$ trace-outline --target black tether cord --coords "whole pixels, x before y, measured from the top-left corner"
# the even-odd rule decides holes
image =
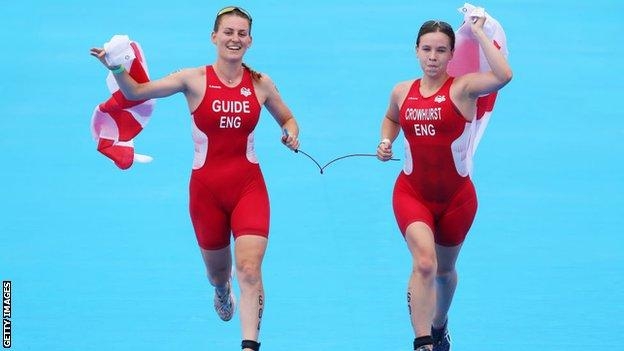
[[[362,153],[350,154],[338,157],[330,161],[323,166],[322,166],[311,156],[307,153],[299,149],[295,150],[296,153],[301,153],[308,157],[309,158],[316,164],[319,169],[321,174],[324,174],[324,169],[330,165],[331,164],[339,160],[351,157],[377,157],[377,155],[375,154],[364,154]],[[393,158],[389,160],[395,161],[399,161],[400,159]]]

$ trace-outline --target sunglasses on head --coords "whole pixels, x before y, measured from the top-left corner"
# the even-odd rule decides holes
[[[436,26],[442,29],[448,29],[452,30],[452,29],[451,25],[443,21],[435,20],[428,20],[430,21],[426,21],[422,26],[423,27],[432,27]]]
[[[229,6],[222,9],[217,13],[217,17],[219,17],[219,16],[237,11],[241,13],[247,17],[249,19],[250,23],[252,22],[252,18],[250,14],[247,11],[240,7],[234,6]]]

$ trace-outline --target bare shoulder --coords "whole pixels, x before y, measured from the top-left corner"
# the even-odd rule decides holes
[[[401,82],[396,83],[392,91],[391,95],[393,100],[397,103],[399,103],[403,101],[409,92],[409,91],[411,87],[415,81],[415,79],[410,79],[412,80],[399,81]]]
[[[475,77],[478,77],[479,73],[473,73],[468,73],[454,77],[454,79],[452,85],[457,87],[458,86],[466,85],[466,82],[470,81],[471,79],[475,79]]]
[[[206,72],[205,65],[200,67],[185,68],[172,72],[168,77],[174,82],[182,87],[181,89],[187,93],[191,93],[198,94],[198,96],[203,96],[203,91],[205,86]]]
[[[267,101],[276,101],[280,99],[280,95],[278,90],[273,80],[268,74],[264,73],[260,73],[260,77],[257,79],[253,79],[253,84],[259,101],[263,104]]]
[[[258,72],[260,74],[260,78],[256,81],[261,88],[266,89],[270,89],[275,87],[275,84],[272,79],[269,75],[263,72],[262,73]]]
[[[455,100],[459,102],[459,100],[470,99],[469,96],[471,95],[468,87],[471,81],[479,78],[480,73],[469,73],[455,77],[451,86],[451,93]]]
[[[175,71],[170,74],[173,75],[177,75],[185,79],[191,79],[200,77],[201,78],[205,77],[206,73],[205,66],[201,66],[199,67],[183,68]]]
[[[415,81],[415,79],[411,79],[409,80],[401,81],[395,84],[394,89],[392,90],[400,91],[409,90]]]
[[[184,68],[175,70],[164,76],[158,81],[170,85],[183,86],[187,86],[195,81],[201,81],[205,75],[205,70],[200,67],[196,67],[192,68]]]

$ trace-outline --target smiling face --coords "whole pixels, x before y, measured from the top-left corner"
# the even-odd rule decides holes
[[[252,39],[250,33],[250,24],[249,20],[234,13],[229,13],[220,16],[216,29],[211,36],[212,42],[216,45],[219,58],[231,61],[241,61],[247,49],[252,44]]]
[[[451,40],[448,35],[439,31],[426,33],[419,37],[419,41],[416,48],[417,56],[424,74],[431,77],[435,77],[446,73],[448,63],[453,55],[453,50],[451,46]]]

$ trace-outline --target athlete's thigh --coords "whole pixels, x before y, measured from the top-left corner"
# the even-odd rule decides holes
[[[452,199],[445,211],[441,215],[438,221],[438,226],[436,236],[436,243],[443,246],[455,246],[463,243],[475,218],[477,207],[477,198],[473,183],[471,181],[467,181]]]
[[[403,236],[405,236],[409,225],[416,222],[421,222],[425,224],[435,232],[435,226],[434,217],[429,207],[413,189],[409,184],[406,178],[407,177],[399,176],[396,181],[393,193],[393,209],[398,226]]]
[[[217,202],[215,197],[210,192],[210,190],[199,181],[192,178],[190,184],[189,191],[189,210],[191,219],[199,246],[206,250],[217,250],[226,247],[230,244],[230,229],[229,216]]]
[[[236,239],[239,235],[252,234],[267,237],[269,233],[270,213],[270,207],[267,189],[262,175],[258,174],[245,188],[237,202],[232,214],[231,222],[233,235]]]

